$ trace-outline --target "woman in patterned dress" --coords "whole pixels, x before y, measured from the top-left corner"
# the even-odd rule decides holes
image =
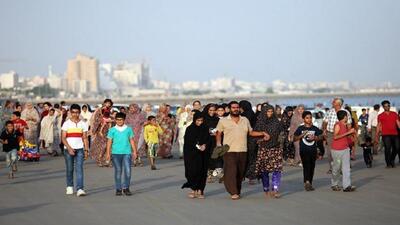
[[[132,161],[134,166],[139,165],[139,166],[143,166],[143,164],[140,158],[146,156],[146,151],[142,151],[146,149],[140,147],[139,144],[139,139],[141,136],[143,130],[143,126],[146,121],[146,117],[144,112],[142,112],[138,104],[131,104],[127,113],[125,122],[127,126],[131,127],[134,133],[134,141],[136,146],[139,150],[138,153],[138,157],[136,161],[132,156]]]
[[[103,126],[103,118],[102,109],[106,109],[110,111],[112,107],[113,103],[110,99],[105,99],[101,108],[100,106],[93,114],[91,119],[90,128],[91,139],[90,154],[92,159],[96,161],[97,165],[100,167],[106,166],[110,166],[110,162],[107,162],[106,158],[106,154],[107,134],[110,127],[109,125]],[[112,124],[112,121],[107,122]]]
[[[160,105],[159,111],[157,115],[157,121],[163,130],[163,134],[160,135],[159,140],[159,144],[158,155],[163,158],[172,158],[172,147],[174,135],[175,127],[176,123],[174,118],[169,117],[168,112],[167,105],[165,104],[161,104],[163,105]]]
[[[266,195],[270,195],[271,197],[278,198],[280,197],[279,190],[281,179],[281,175],[283,160],[283,150],[280,144],[283,128],[281,122],[277,118],[275,114],[274,107],[268,104],[262,107],[262,111],[259,115],[254,130],[266,132],[269,136],[268,140],[260,140],[258,143],[259,147],[257,156],[255,173],[262,179],[263,189]],[[270,185],[269,175],[272,173],[272,185]]]

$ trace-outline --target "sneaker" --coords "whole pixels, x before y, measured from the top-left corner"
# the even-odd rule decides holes
[[[117,189],[116,192],[116,196],[122,196],[122,190],[121,189]]]
[[[66,186],[66,195],[71,195],[75,192],[74,191],[72,186],[68,186],[67,188]]]
[[[151,165],[151,170],[157,170],[157,168],[153,165],[152,167]]]
[[[334,191],[341,191],[341,189],[337,184],[336,186],[332,186],[331,189]]]
[[[307,181],[304,185],[305,190],[307,191],[311,191],[312,185]]]
[[[122,190],[125,195],[127,196],[131,196],[132,194],[129,189],[130,188],[127,188]]]
[[[77,191],[77,195],[78,197],[82,196],[86,196],[86,192],[82,189],[80,189]]]
[[[352,192],[356,190],[356,187],[354,186],[350,186],[346,187],[344,190],[343,188],[343,192]]]

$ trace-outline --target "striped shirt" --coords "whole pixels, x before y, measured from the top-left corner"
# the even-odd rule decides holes
[[[334,131],[334,127],[337,122],[338,122],[337,113],[335,109],[333,108],[329,110],[324,119],[324,123],[325,121],[327,124],[327,131],[333,133]],[[343,110],[347,112],[348,119],[347,123],[350,124],[352,123],[352,119],[351,115],[347,110],[342,108],[341,110]]]
[[[80,149],[84,148],[83,137],[82,139],[84,132],[88,132],[88,127],[86,123],[81,120],[77,123],[74,122],[69,119],[63,124],[62,129],[62,131],[66,132],[66,139],[71,148],[76,149]]]

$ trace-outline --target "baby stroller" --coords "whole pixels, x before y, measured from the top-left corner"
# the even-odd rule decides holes
[[[38,149],[36,145],[32,144],[31,144],[27,141],[22,141],[20,145],[20,151],[18,151],[19,160],[24,161],[39,161],[40,159],[40,154]]]

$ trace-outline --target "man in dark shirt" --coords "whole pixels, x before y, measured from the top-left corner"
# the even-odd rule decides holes
[[[0,141],[3,145],[3,151],[6,152],[6,158],[7,168],[8,166],[10,170],[9,173],[9,177],[10,179],[14,178],[14,174],[17,170],[16,161],[17,163],[17,152],[19,147],[19,143],[18,140],[21,135],[19,132],[14,129],[14,125],[12,121],[7,121],[6,124],[6,129],[1,133],[0,137]]]
[[[362,113],[359,117],[359,121],[361,124],[361,129],[360,127],[361,132],[359,138],[361,144],[365,143],[365,140],[367,136],[368,132],[367,128],[369,116],[367,113],[367,110],[364,108],[362,108]]]

